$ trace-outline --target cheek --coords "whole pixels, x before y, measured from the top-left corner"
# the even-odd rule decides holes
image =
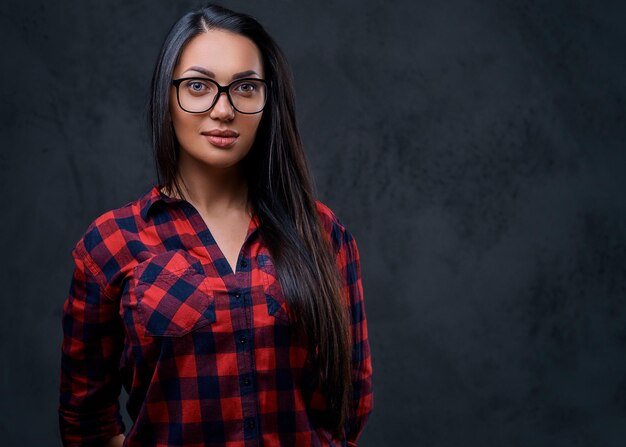
[[[175,110],[171,114],[172,124],[175,135],[179,142],[181,142],[181,140],[185,140],[186,128],[185,121],[180,119],[179,115]]]
[[[175,134],[179,141],[185,140],[191,135],[195,134],[196,132],[197,121],[196,121],[195,117],[183,111],[175,104],[170,108],[170,114]]]
[[[254,138],[258,132],[262,116],[257,116],[251,117],[253,116],[249,117],[251,118],[248,124],[248,129],[250,134],[252,138]]]

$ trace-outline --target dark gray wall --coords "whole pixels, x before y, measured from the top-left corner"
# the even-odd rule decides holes
[[[626,437],[626,227],[625,180],[626,8],[621,1],[406,1],[390,2],[227,1],[223,4],[255,14],[284,47],[295,75],[300,123],[320,196],[350,228],[359,243],[375,374],[375,410],[362,437],[361,446],[622,446]],[[1,445],[59,446],[56,412],[61,333],[60,318],[71,275],[70,249],[94,217],[134,199],[149,187],[154,175],[143,119],[150,76],[160,43],[171,24],[193,1],[48,1],[4,2],[0,19],[2,42],[0,189],[3,212],[0,232],[2,252],[0,318]]]

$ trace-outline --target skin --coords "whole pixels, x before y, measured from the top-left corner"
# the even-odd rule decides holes
[[[190,114],[181,109],[177,104],[175,87],[170,90],[170,111],[176,135],[181,147],[179,170],[181,176],[197,185],[193,192],[197,203],[208,210],[215,206],[220,207],[214,200],[232,200],[233,184],[239,184],[243,182],[238,164],[245,156],[252,146],[263,112],[250,115],[237,113],[230,104],[225,94],[222,94],[213,108],[202,114]],[[197,66],[215,73],[213,79],[222,85],[230,83],[234,74],[249,71],[256,72],[249,77],[263,77],[264,73],[259,50],[253,42],[244,36],[220,30],[212,30],[194,37],[183,49],[180,60],[174,71],[173,79],[192,76],[206,77],[206,75],[192,68]],[[214,146],[199,132],[213,129],[231,129],[240,133],[235,146],[225,149]]]
[[[176,100],[176,89],[172,86],[170,94],[170,111],[176,135],[181,147],[178,169],[179,177],[183,178],[188,187],[186,198],[199,212],[233,271],[244,239],[251,216],[247,200],[247,185],[239,163],[249,151],[254,141],[263,112],[256,114],[242,114],[234,110],[225,94],[221,95],[212,109],[202,114],[191,114],[181,109]],[[208,70],[214,74],[213,79],[222,85],[226,85],[232,81],[235,74],[245,72],[255,72],[241,77],[264,77],[261,53],[251,40],[241,35],[219,30],[212,30],[194,37],[183,49],[179,63],[174,71],[174,79],[191,76],[207,76],[193,67]],[[229,129],[240,133],[236,143],[230,148],[220,148],[211,144],[201,132],[214,129]]]
[[[246,234],[251,216],[247,200],[247,185],[239,163],[248,153],[254,141],[263,112],[256,114],[242,114],[234,110],[225,94],[221,95],[213,108],[203,114],[191,114],[181,109],[176,101],[176,90],[172,85],[170,95],[170,112],[176,136],[181,146],[177,175],[187,184],[187,201],[193,205],[202,217],[233,271]],[[173,73],[173,79],[192,76],[209,77],[191,67],[201,68],[215,74],[210,77],[222,85],[230,84],[234,74],[251,71],[256,72],[242,77],[264,77],[261,54],[255,44],[244,36],[220,30],[211,30],[192,38],[182,50],[180,60]],[[229,129],[239,133],[239,137],[233,146],[224,149],[213,145],[201,132],[214,129]],[[119,434],[108,442],[107,447],[121,447],[125,436]],[[171,196],[177,196],[172,191],[162,191]]]
[[[105,447],[122,447],[125,438],[123,434],[120,434],[110,439],[108,443],[107,443]]]

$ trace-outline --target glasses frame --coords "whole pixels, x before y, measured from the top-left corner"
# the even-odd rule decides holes
[[[235,111],[244,114],[256,114],[262,112],[266,106],[269,95],[269,85],[266,80],[259,78],[244,78],[236,79],[224,87],[214,80],[209,78],[193,76],[194,77],[185,77],[172,80],[172,84],[176,89],[176,96],[179,107],[185,112],[195,114],[205,113],[214,107],[222,93],[226,93],[229,102]],[[197,112],[190,111],[184,108],[181,103],[179,93],[179,87],[182,82],[188,80],[195,80],[208,81],[216,85],[218,90],[211,105],[205,110]],[[230,95],[230,87],[234,84],[244,81],[259,81],[265,84],[266,92],[263,107],[258,112],[243,112],[236,107]]]

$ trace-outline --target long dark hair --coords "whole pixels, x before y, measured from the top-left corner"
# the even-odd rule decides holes
[[[177,179],[178,144],[171,123],[169,103],[172,76],[182,49],[194,36],[212,29],[221,29],[242,35],[252,40],[260,51],[270,95],[261,120],[253,146],[241,163],[248,183],[249,200],[260,221],[259,234],[270,250],[284,294],[293,309],[297,327],[316,343],[320,385],[327,398],[327,415],[321,423],[335,434],[340,434],[349,416],[351,395],[351,347],[349,341],[349,316],[333,251],[323,232],[323,227],[317,212],[311,176],[296,121],[293,81],[284,55],[273,39],[254,18],[216,5],[208,5],[185,15],[174,24],[165,40],[153,74],[149,118],[158,179],[159,184],[185,198]]]

